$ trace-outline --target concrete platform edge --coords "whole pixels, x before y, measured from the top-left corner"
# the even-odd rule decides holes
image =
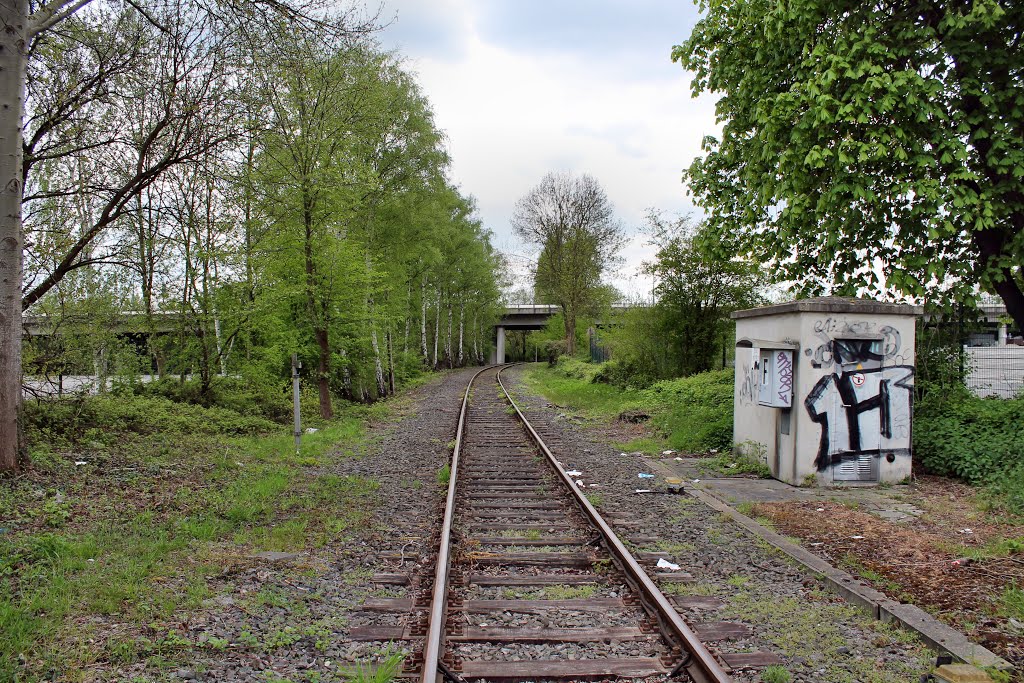
[[[1013,669],[1010,663],[983,647],[970,641],[965,635],[938,620],[912,604],[903,604],[891,599],[862,580],[833,566],[822,558],[791,542],[781,535],[763,526],[705,490],[687,485],[685,491],[710,507],[729,516],[732,520],[752,534],[764,540],[791,558],[825,583],[828,588],[869,613],[876,619],[897,624],[918,634],[930,647],[949,654],[959,660],[981,668],[989,667],[1004,670]],[[664,473],[666,469],[660,462],[648,461],[651,465]]]

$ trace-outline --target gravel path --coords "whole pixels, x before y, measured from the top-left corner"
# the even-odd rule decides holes
[[[653,480],[637,477],[646,471],[640,456],[621,452],[611,444],[615,434],[533,394],[521,379],[526,370],[520,366],[505,372],[506,384],[543,438],[559,445],[552,450],[567,469],[579,470],[587,484],[597,484],[592,500],[624,538],[644,539],[633,550],[665,553],[666,558],[694,576],[693,583],[662,583],[665,594],[719,598],[699,607],[680,610],[691,623],[728,620],[749,625],[750,636],[710,643],[713,650],[729,653],[760,651],[778,654],[795,681],[837,682],[846,681],[910,681],[928,669],[929,652],[912,635],[881,624],[827,591],[773,548],[753,537],[692,497],[662,493],[636,493],[636,489],[658,489]],[[740,671],[733,675],[737,681],[760,681],[760,672]]]

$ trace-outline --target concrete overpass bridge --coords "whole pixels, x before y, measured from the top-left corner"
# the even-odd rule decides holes
[[[505,312],[495,326],[496,336],[496,343],[491,355],[491,363],[505,363],[505,342],[506,330],[543,330],[549,319],[561,311],[561,307],[557,305],[539,304],[523,304],[506,307]]]
[[[505,344],[506,330],[539,330],[544,329],[549,319],[561,311],[561,306],[553,304],[519,304],[506,307],[504,314],[495,325],[496,337],[496,343],[490,359],[491,363],[505,363]],[[611,305],[613,310],[624,310],[630,308],[630,304],[616,303]]]

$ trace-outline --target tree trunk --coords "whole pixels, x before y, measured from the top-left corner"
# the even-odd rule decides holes
[[[390,395],[394,395],[396,390],[395,371],[392,334],[389,327],[385,335],[387,355],[388,355],[388,383]]]
[[[452,344],[453,340],[452,334],[453,330],[452,302],[450,296],[446,306],[447,318],[447,329],[445,345],[445,356],[448,367],[450,368],[454,367],[453,348]]]
[[[321,418],[328,419],[333,418],[333,411],[329,385],[330,363],[330,349],[328,331],[323,328],[319,328],[314,331],[314,335],[318,348],[318,365],[317,380]]]
[[[316,295],[315,266],[313,258],[312,201],[307,196],[303,201],[303,215],[305,231],[305,241],[304,248],[306,279],[307,301],[314,329],[314,335],[318,348],[318,366],[317,381],[319,397],[320,412],[323,419],[333,418],[333,410],[329,386],[330,368],[330,349],[328,331],[327,310],[318,310]]]
[[[28,6],[26,0],[1,0],[0,5],[0,81],[0,104],[4,113],[0,116],[0,177],[6,179],[0,192],[0,471],[15,471],[20,465],[20,419],[22,378],[21,374],[23,238],[21,214],[22,184],[22,150],[21,123],[24,107],[24,88],[26,73],[26,30]]]
[[[460,303],[460,309],[459,326],[458,343],[457,364],[460,368],[464,365],[464,343],[465,315],[465,303],[463,299]]]
[[[438,366],[438,355],[440,331],[441,303],[441,296],[439,290],[437,297],[437,301],[435,315],[434,345],[433,352],[433,366],[436,370]]]
[[[571,356],[575,354],[576,348],[576,312],[574,307],[567,307],[563,304],[564,324],[565,332],[566,336],[567,354]]]
[[[343,396],[350,401],[354,401],[355,397],[352,390],[352,381],[351,372],[347,362],[347,350],[343,347],[338,350],[343,362],[342,369],[342,374]]]
[[[427,277],[424,275],[422,280],[421,289],[421,351],[424,364],[428,363],[429,357],[427,335],[427,316],[428,310],[426,290]]]
[[[475,364],[482,364],[479,340],[480,342],[480,336],[478,328],[478,312],[474,310],[472,327],[473,335],[473,359]]]
[[[378,394],[378,397],[387,397],[387,385],[385,381],[376,326],[372,318],[372,302],[371,304],[371,319],[370,323],[371,333],[371,344],[374,356],[375,376]]]

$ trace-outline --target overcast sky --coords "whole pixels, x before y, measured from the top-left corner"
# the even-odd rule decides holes
[[[647,207],[683,212],[694,210],[681,181],[681,172],[699,152],[703,135],[716,133],[712,98],[691,99],[688,74],[670,59],[671,48],[687,37],[698,17],[696,8],[686,0],[385,0],[382,19],[392,22],[378,38],[384,47],[401,51],[435,109],[437,125],[447,133],[454,182],[476,198],[484,225],[495,234],[495,244],[509,255],[536,256],[514,238],[509,223],[514,203],[550,171],[589,172],[603,185],[630,235],[636,233]],[[627,262],[614,282],[628,293],[646,295],[649,283],[634,276],[640,261],[651,253],[637,236],[623,254]]]

